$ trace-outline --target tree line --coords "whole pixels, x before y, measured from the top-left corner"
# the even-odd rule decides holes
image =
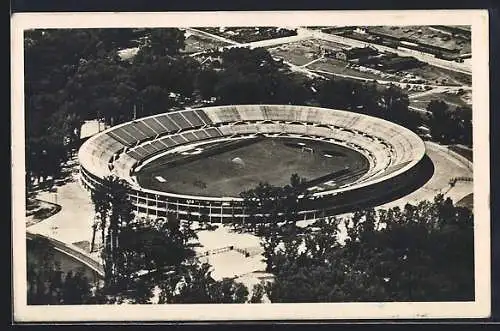
[[[341,220],[334,217],[319,220],[309,228],[303,229],[295,226],[275,227],[264,234],[264,254],[268,271],[274,275],[274,281],[258,285],[272,302],[317,302],[454,301],[468,301],[474,299],[474,249],[473,216],[469,209],[455,206],[451,200],[439,195],[432,201],[423,201],[416,205],[407,204],[403,209],[397,207],[386,210],[361,210]]]

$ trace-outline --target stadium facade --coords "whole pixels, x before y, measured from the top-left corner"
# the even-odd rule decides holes
[[[113,175],[126,180],[131,186],[129,197],[138,215],[153,217],[163,217],[170,213],[175,213],[181,218],[196,220],[205,217],[212,222],[243,221],[249,216],[245,212],[242,199],[238,197],[221,197],[189,195],[146,189],[139,185],[135,175],[142,167],[159,158],[172,153],[178,153],[218,141],[239,140],[262,136],[321,140],[353,149],[369,160],[369,170],[360,177],[339,186],[332,180],[316,184],[315,191],[301,201],[298,213],[302,219],[314,219],[354,208],[365,202],[387,196],[408,186],[420,176],[419,172],[425,155],[425,146],[420,137],[408,129],[382,119],[346,111],[306,106],[278,105],[231,105],[190,109],[160,114],[139,119],[115,126],[93,136],[82,145],[79,151],[81,182],[84,187],[91,191],[103,185],[105,176]]]

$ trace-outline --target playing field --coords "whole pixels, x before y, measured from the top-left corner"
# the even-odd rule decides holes
[[[206,148],[198,154],[190,156],[180,155],[175,158],[168,156],[158,159],[147,165],[138,172],[137,179],[142,187],[152,189],[177,193],[219,197],[224,196],[238,196],[241,192],[254,187],[260,182],[266,182],[278,186],[283,186],[289,183],[290,176],[295,173],[309,181],[324,176],[346,169],[354,175],[341,177],[345,180],[355,180],[368,170],[368,160],[356,151],[330,143],[305,139],[285,138],[262,138],[249,141],[240,141],[227,145],[212,145]]]

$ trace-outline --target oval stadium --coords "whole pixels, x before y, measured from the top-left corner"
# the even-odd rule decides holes
[[[352,210],[366,204],[390,201],[415,187],[425,172],[426,160],[424,143],[420,137],[406,128],[385,120],[347,111],[305,106],[279,105],[233,105],[180,110],[142,118],[112,127],[88,139],[79,150],[81,181],[85,188],[93,190],[103,184],[106,176],[114,175],[127,181],[131,188],[129,196],[137,213],[146,216],[163,217],[173,212],[183,219],[200,220],[203,216],[214,222],[244,221],[247,216],[240,193],[264,182],[277,186],[288,184],[293,173],[305,179],[305,185],[298,214],[304,219],[313,219]]]

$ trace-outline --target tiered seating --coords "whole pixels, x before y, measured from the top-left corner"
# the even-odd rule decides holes
[[[79,152],[80,163],[84,165],[87,171],[88,171],[95,175],[103,177],[109,174],[108,162],[112,159],[113,155],[123,148],[125,147],[122,143],[105,134],[102,134],[90,139],[83,145]]]
[[[332,130],[327,128],[321,127],[317,127],[309,125],[308,127],[307,125],[307,134],[310,135],[318,137],[328,137],[331,133]]]
[[[260,125],[257,125],[257,132],[261,133],[265,133],[269,134],[274,133],[278,133],[282,132],[281,129],[281,125],[279,124],[264,124]]]
[[[138,120],[116,127],[90,139],[81,148],[79,154],[82,166],[90,173],[102,177],[110,173],[109,164],[115,155],[128,146],[126,153],[122,153],[114,163],[114,171],[127,179],[129,172],[134,163],[181,144],[193,143],[197,141],[241,134],[245,135],[259,133],[274,134],[307,135],[327,138],[346,146],[357,149],[370,160],[370,168],[357,183],[366,183],[399,170],[423,156],[425,149],[422,141],[410,131],[383,120],[349,112],[303,106],[281,105],[247,105],[243,106],[226,106],[187,110],[157,115]],[[331,183],[318,189],[327,189],[336,185]],[[297,123],[313,123],[321,126],[299,124]]]
[[[136,143],[138,139],[130,134],[125,130],[120,127],[108,132],[107,135],[111,136],[110,137],[115,139],[121,143],[127,146],[131,146],[135,144]]]
[[[285,126],[285,133],[292,134],[296,134],[303,135],[307,134],[307,126],[300,124],[290,124]]]
[[[178,145],[206,139],[211,139],[222,136],[221,132],[216,128],[211,128],[205,129],[201,129],[188,131],[170,135],[148,142],[143,143],[128,150],[126,153],[135,159],[139,161]]]
[[[123,153],[125,154],[121,154],[119,158],[114,162],[114,173],[121,178],[128,179],[130,178],[130,172],[135,163],[138,161],[127,154]]]
[[[171,120],[182,129],[187,129],[193,127],[193,125],[187,121],[185,117],[183,116],[181,112],[174,112],[169,114],[168,114]]]
[[[199,140],[196,135],[192,132],[187,132],[180,135],[189,142],[193,142]]]
[[[176,132],[180,130],[181,128],[178,124],[171,120],[169,114],[166,114],[155,118],[161,123],[159,124],[161,124],[167,129],[166,132]]]
[[[230,136],[234,134],[235,134],[232,128],[233,127],[229,125],[225,125],[218,128],[220,132],[221,132],[223,136]]]
[[[202,121],[205,125],[212,125],[213,123],[209,117],[207,115],[204,110],[200,109],[194,109],[193,111]]]
[[[159,118],[160,117],[154,116],[156,117],[151,117],[143,119],[141,122],[142,122],[146,125],[154,130],[156,134],[160,135],[165,133],[168,132],[168,128],[164,126]]]
[[[187,110],[189,111],[183,111],[182,114],[191,125],[191,127],[200,127],[206,125],[203,121],[198,115],[197,112],[196,112],[192,110]]]
[[[221,107],[215,107],[205,108],[204,112],[213,124],[226,123],[232,123],[237,122],[242,120],[239,112],[237,107],[233,106],[225,106]]]
[[[175,144],[176,145],[178,145],[186,143],[188,141],[181,135],[173,135],[170,137],[171,139]]]
[[[209,138],[214,138],[219,137],[223,135],[219,129],[215,128],[206,128],[208,129],[204,129],[204,133],[205,132],[211,137]]]
[[[252,107],[244,106],[238,108],[239,113],[242,119],[242,120],[249,121],[260,121],[265,119],[261,107]]]
[[[202,129],[203,130],[199,130],[196,132],[196,136],[197,136],[199,140],[202,140],[210,138],[209,134],[204,130]]]

